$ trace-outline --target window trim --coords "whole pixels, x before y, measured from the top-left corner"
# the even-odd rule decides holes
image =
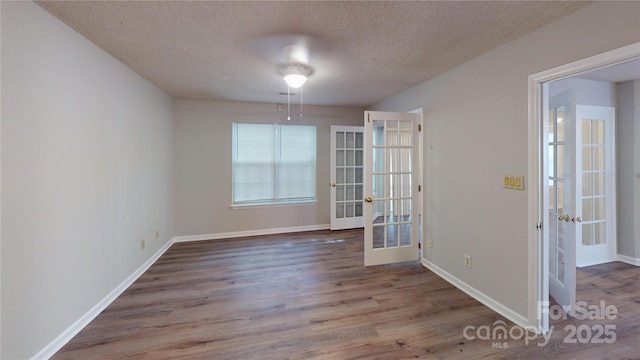
[[[282,126],[291,127],[298,126],[313,127],[315,132],[314,147],[314,169],[315,177],[314,181],[315,185],[313,196],[296,198],[289,198],[280,200],[276,198],[271,201],[265,201],[261,200],[234,202],[234,191],[235,181],[234,183],[233,149],[232,149],[231,170],[231,200],[230,207],[233,209],[246,209],[289,206],[312,205],[317,205],[318,201],[318,183],[317,179],[318,171],[318,151],[317,147],[318,141],[317,124],[297,124],[258,122],[232,122],[232,148],[235,146],[234,132],[237,125],[270,125],[274,126],[276,133],[277,141],[280,141],[280,133],[279,128]],[[278,186],[277,180],[273,186]],[[274,170],[277,174],[277,165]]]

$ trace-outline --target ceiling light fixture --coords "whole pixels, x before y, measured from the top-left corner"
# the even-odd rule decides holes
[[[290,104],[291,88],[300,89],[300,117],[302,117],[302,87],[306,82],[309,76],[313,73],[313,69],[308,65],[308,51],[305,47],[298,45],[291,45],[283,47],[284,57],[284,63],[279,66],[280,73],[282,76],[288,87],[288,97],[287,101],[288,109],[288,113],[287,120],[291,120],[290,113]]]
[[[291,64],[287,64],[283,72],[283,76],[285,81],[289,87],[294,88],[299,88],[303,86],[312,72],[311,68],[309,66],[302,64],[297,64],[293,63]]]

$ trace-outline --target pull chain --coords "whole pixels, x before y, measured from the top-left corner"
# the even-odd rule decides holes
[[[301,87],[300,90],[300,117],[304,116],[303,115],[303,87]]]
[[[288,86],[288,90],[287,94],[288,98],[288,113],[287,120],[289,121],[291,120],[290,115],[290,86]]]

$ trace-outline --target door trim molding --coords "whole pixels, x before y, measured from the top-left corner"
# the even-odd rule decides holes
[[[539,333],[546,333],[548,329],[548,314],[540,311],[540,305],[548,303],[548,286],[547,271],[543,271],[548,264],[548,242],[543,235],[546,230],[544,222],[542,230],[538,230],[536,226],[538,222],[542,222],[545,205],[541,200],[542,168],[546,163],[541,155],[543,146],[541,113],[542,87],[544,83],[565,78],[606,66],[622,63],[633,59],[640,58],[640,41],[632,44],[600,54],[554,68],[530,75],[528,79],[528,90],[529,94],[528,109],[528,146],[529,150],[528,165],[529,170],[528,181],[530,185],[528,193],[528,224],[529,228],[528,237],[528,264],[530,269],[529,276],[528,297],[529,301],[528,312],[529,325],[537,327]],[[541,313],[545,315],[537,316]]]

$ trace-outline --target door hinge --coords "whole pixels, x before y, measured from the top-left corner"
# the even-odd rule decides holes
[[[422,125],[420,124],[418,124],[418,130],[420,133],[422,129]]]
[[[421,243],[418,243],[418,249],[421,249]]]
[[[542,223],[540,222],[538,222],[536,226],[537,230],[541,230],[542,228]]]
[[[367,122],[370,122],[370,113],[367,113]]]
[[[418,192],[421,192],[421,185],[418,185]]]

